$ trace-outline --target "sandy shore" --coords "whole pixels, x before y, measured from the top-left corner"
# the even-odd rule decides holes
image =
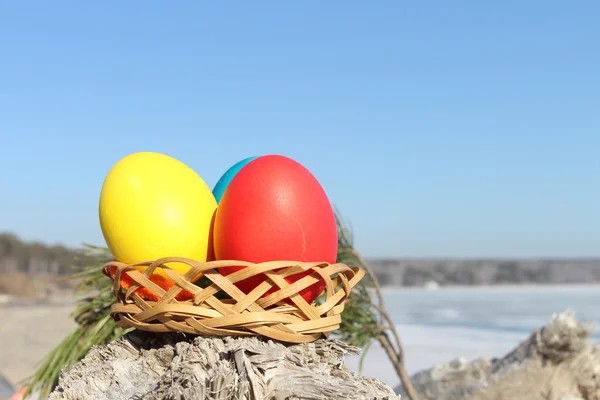
[[[9,303],[0,304],[0,372],[13,386],[18,386],[21,381],[31,375],[44,356],[63,340],[74,328],[75,324],[70,315],[73,310],[73,303],[62,301],[57,304],[36,304],[26,303],[16,306]]]

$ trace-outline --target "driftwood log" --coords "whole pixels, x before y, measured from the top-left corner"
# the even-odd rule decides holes
[[[48,400],[121,400],[130,399],[143,400],[174,399],[255,400],[272,399],[276,400],[295,399],[325,400],[348,399],[400,399],[392,390],[380,381],[359,375],[346,369],[342,358],[348,354],[357,354],[359,349],[335,340],[318,340],[310,344],[287,345],[254,337],[237,338],[227,337],[186,337],[182,334],[158,334],[134,331],[107,345],[94,347],[83,359],[61,375],[58,385],[50,395]]]
[[[514,350],[501,359],[478,359],[469,363],[460,359],[417,373],[411,379],[422,400],[592,400],[600,400],[600,348],[589,340],[593,330],[593,326],[578,321],[572,313],[567,311],[554,316],[550,322],[534,332]],[[397,389],[402,394],[401,387]]]
[[[62,374],[58,386],[48,400],[96,399],[100,400],[125,399],[149,400],[166,399],[256,399],[398,399],[391,389],[377,380],[360,376],[343,367],[343,355],[358,353],[359,349],[334,340],[320,340],[310,344],[288,345],[252,338],[186,338],[182,335],[134,332],[108,345],[93,348],[84,359]],[[594,328],[577,320],[571,312],[564,312],[553,317],[549,323],[534,332],[514,350],[500,359],[479,359],[469,362],[459,359],[417,373],[411,378],[421,400],[600,400],[600,348],[589,340]]]

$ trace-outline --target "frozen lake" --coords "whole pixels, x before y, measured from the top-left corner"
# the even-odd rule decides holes
[[[600,322],[600,286],[527,286],[523,287],[487,287],[442,289],[438,290],[386,289],[384,295],[386,307],[397,326],[406,354],[406,366],[410,374],[438,363],[449,361],[457,357],[463,357],[469,360],[480,357],[501,357],[528,337],[529,333],[545,324],[554,314],[571,308],[580,320]],[[395,388],[400,383],[383,350],[374,345],[367,354],[362,373],[380,379]],[[357,357],[347,361],[350,368],[357,369]],[[600,339],[598,332],[593,338]]]

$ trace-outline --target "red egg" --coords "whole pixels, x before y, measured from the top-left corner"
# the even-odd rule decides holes
[[[224,192],[215,217],[213,238],[215,255],[218,260],[238,260],[256,263],[286,260],[305,262],[323,262],[334,263],[337,255],[337,231],[334,211],[324,190],[314,176],[304,166],[289,158],[278,155],[270,155],[257,158],[246,165],[233,178]],[[309,303],[318,297],[325,287],[324,283],[317,282],[299,293]],[[240,282],[236,284],[243,292],[248,293],[266,279],[263,274]],[[227,275],[245,267],[227,267],[220,270],[223,275]],[[309,273],[302,273],[286,278],[291,284]]]

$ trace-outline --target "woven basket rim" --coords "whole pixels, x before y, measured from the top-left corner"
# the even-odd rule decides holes
[[[349,267],[344,263],[310,262],[287,260],[257,263],[235,260],[198,261],[182,257],[163,257],[158,259],[131,264],[115,261],[104,264],[104,273],[113,280],[113,291],[116,301],[111,310],[111,314],[119,326],[155,332],[182,332],[199,335],[240,336],[263,336],[276,340],[295,343],[310,342],[327,336],[340,327],[342,311],[352,288],[365,276],[364,271],[358,267]],[[323,286],[320,300],[309,303],[300,295],[301,291],[313,285]],[[263,281],[248,293],[243,293],[235,283],[262,274]],[[173,285],[166,289],[153,282],[158,267]],[[185,263],[189,268],[183,275],[167,263]],[[245,267],[237,271],[223,276],[217,269],[226,267]],[[156,294],[156,299],[146,299],[139,293],[144,290]],[[204,287],[195,284],[202,277],[208,278],[208,286]],[[293,275],[301,278],[292,283],[285,279]],[[124,278],[131,280],[129,287],[123,283]],[[189,298],[181,299],[187,293]]]

